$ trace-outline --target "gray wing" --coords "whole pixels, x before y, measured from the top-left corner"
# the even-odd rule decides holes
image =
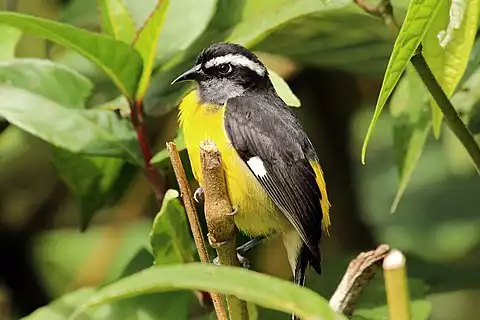
[[[231,99],[227,102],[225,116],[225,128],[233,146],[273,201],[294,226],[311,253],[313,260],[319,264],[320,260],[320,254],[318,246],[322,231],[321,225],[322,217],[322,211],[320,203],[321,194],[317,184],[314,170],[310,164],[311,160],[315,161],[317,157],[311,143],[294,115],[278,96],[274,95],[258,96],[253,97],[248,95]]]

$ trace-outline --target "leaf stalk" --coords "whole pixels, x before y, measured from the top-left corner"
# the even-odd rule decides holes
[[[421,52],[420,48],[415,55],[411,58],[411,62],[422,79],[425,85],[435,100],[440,109],[444,115],[446,121],[450,128],[461,142],[469,154],[474,163],[479,174],[480,172],[480,149],[471,132],[463,122],[458,113],[449,99],[436,80],[425,59]]]
[[[147,177],[152,187],[158,206],[160,207],[162,203],[165,189],[163,183],[157,170],[151,163],[152,156],[152,152],[150,148],[149,140],[146,125],[144,120],[143,103],[142,99],[135,102],[133,101],[129,101],[130,111],[130,119],[137,136],[144,162]]]

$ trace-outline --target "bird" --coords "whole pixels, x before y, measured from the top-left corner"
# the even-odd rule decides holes
[[[171,84],[186,81],[195,81],[196,87],[182,99],[179,105],[178,122],[183,131],[185,143],[193,173],[200,186],[195,193],[196,200],[201,195],[203,182],[200,158],[200,143],[207,139],[213,140],[221,155],[228,193],[232,205],[235,224],[237,229],[253,239],[236,250],[243,254],[264,239],[278,234],[282,237],[295,284],[304,286],[307,267],[311,266],[316,272],[321,273],[321,259],[320,242],[323,233],[328,233],[330,222],[330,208],[324,176],[314,147],[293,111],[278,95],[271,81],[267,68],[253,52],[238,44],[226,42],[217,42],[204,49],[198,54],[194,66],[177,77]]]

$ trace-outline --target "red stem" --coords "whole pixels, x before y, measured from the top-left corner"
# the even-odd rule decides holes
[[[151,165],[152,153],[150,148],[146,125],[144,121],[143,114],[143,101],[139,100],[135,102],[130,102],[131,120],[132,124],[137,135],[144,161],[146,173],[148,179],[152,187],[154,194],[159,206],[161,206],[163,200],[164,192],[164,188],[162,183],[158,172],[155,167]]]

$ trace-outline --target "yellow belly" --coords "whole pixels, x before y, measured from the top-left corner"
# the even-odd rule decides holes
[[[180,124],[183,130],[186,145],[193,173],[201,186],[203,182],[200,159],[200,151],[199,146],[201,142],[207,139],[213,140],[221,153],[229,196],[233,207],[239,211],[235,216],[235,223],[239,229],[250,236],[267,235],[274,231],[282,232],[293,227],[274,204],[232,146],[229,140],[224,127],[224,118],[225,106],[198,105],[195,90],[185,97],[180,105]]]

